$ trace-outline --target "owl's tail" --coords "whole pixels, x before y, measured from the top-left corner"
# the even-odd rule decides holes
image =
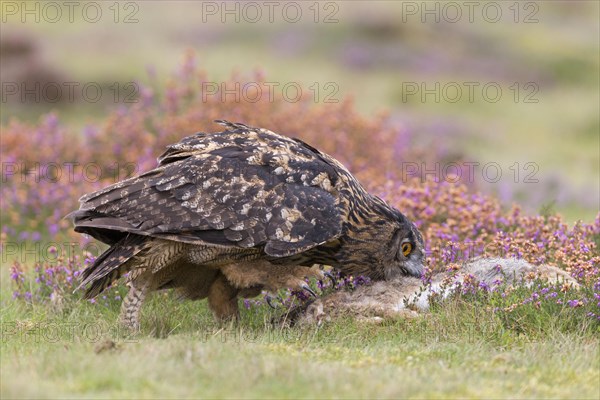
[[[89,285],[83,297],[89,299],[96,296],[117,280],[131,268],[131,263],[127,262],[130,260],[144,249],[144,244],[148,238],[143,236],[129,234],[117,242],[103,253],[89,266],[82,272],[81,283],[76,290]]]

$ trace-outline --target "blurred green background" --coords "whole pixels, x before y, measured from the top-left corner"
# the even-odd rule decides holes
[[[500,198],[503,203],[519,202],[530,212],[555,209],[572,222],[580,218],[591,222],[600,209],[600,190],[599,3],[594,1],[498,2],[407,2],[377,1],[317,2],[194,2],[190,1],[74,2],[72,7],[64,3],[2,1],[1,50],[2,124],[13,118],[35,122],[45,113],[56,112],[62,121],[77,130],[88,124],[99,123],[111,108],[122,105],[132,89],[125,84],[134,82],[160,90],[173,75],[187,51],[193,50],[209,81],[217,83],[235,73],[250,75],[261,70],[267,82],[301,84],[305,90],[319,91],[316,104],[352,96],[359,111],[368,116],[385,111],[399,130],[409,132],[410,145],[427,147],[428,143],[443,143],[449,153],[482,166],[492,162],[499,164],[503,176],[496,182],[487,182],[480,167],[475,170],[474,186]],[[93,103],[84,99],[80,89],[91,82],[103,89],[101,100]],[[76,82],[75,97],[70,100],[65,82]],[[41,87],[37,94],[24,94],[20,89],[35,87],[36,81]],[[215,129],[209,121],[197,130]],[[56,102],[57,94],[53,91],[57,85],[63,89]]]

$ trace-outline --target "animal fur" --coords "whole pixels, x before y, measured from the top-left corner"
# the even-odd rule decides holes
[[[479,258],[465,264],[456,272],[444,272],[434,275],[431,285],[424,285],[420,279],[412,277],[404,277],[389,281],[376,282],[370,285],[361,286],[351,292],[341,291],[318,299],[306,306],[293,310],[282,319],[289,322],[308,325],[321,323],[342,315],[348,315],[371,322],[378,322],[385,318],[406,317],[414,317],[430,308],[431,296],[436,296],[442,301],[454,293],[467,279],[475,284],[483,282],[491,287],[501,281],[505,283],[530,285],[533,278],[545,279],[550,282],[563,282],[574,287],[580,286],[575,279],[561,269],[548,265],[535,266],[521,259]]]

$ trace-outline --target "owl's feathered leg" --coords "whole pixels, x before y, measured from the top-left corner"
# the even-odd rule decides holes
[[[300,291],[305,290],[312,296],[317,297],[316,293],[310,288],[304,279],[312,277],[322,280],[325,276],[323,272],[317,268],[308,267],[293,265],[275,265],[265,260],[256,260],[256,261],[240,264],[234,263],[221,267],[221,271],[233,286],[241,289],[250,287],[261,286],[266,290],[275,294],[279,289],[286,288]]]
[[[237,298],[239,290],[231,285],[223,274],[219,274],[210,287],[208,293],[208,301],[209,307],[217,320],[222,321],[238,318],[239,314]]]
[[[134,279],[128,283],[129,291],[124,299],[121,307],[120,320],[123,325],[133,331],[138,331],[140,327],[139,318],[142,305],[146,297],[150,290],[150,282],[146,279]]]

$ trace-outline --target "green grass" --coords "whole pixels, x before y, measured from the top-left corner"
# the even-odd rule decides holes
[[[132,336],[115,324],[120,304],[113,300],[108,307],[68,299],[60,306],[16,302],[11,299],[7,279],[2,280],[1,398],[178,398],[182,397],[289,398],[329,398],[333,397],[370,398],[446,398],[450,397],[507,398],[598,398],[600,377],[598,326],[576,318],[569,308],[547,313],[522,312],[509,321],[491,312],[479,301],[457,299],[435,307],[432,313],[410,320],[400,319],[373,326],[343,317],[321,327],[281,328],[271,325],[271,318],[279,314],[266,308],[243,309],[239,323],[220,326],[214,322],[205,302],[177,302],[171,294],[156,294],[143,309],[141,333]],[[116,343],[116,348],[98,351],[107,341]]]
[[[481,299],[456,299],[417,319],[388,321],[381,325],[362,324],[350,319],[339,319],[320,328],[276,329],[269,322],[277,314],[266,308],[243,310],[238,325],[217,326],[204,302],[178,302],[170,295],[155,295],[143,310],[141,333],[132,337],[115,325],[120,305],[115,300],[106,307],[67,299],[61,307],[12,301],[7,264],[0,267],[0,311],[2,336],[0,342],[0,398],[157,398],[204,397],[271,398],[357,397],[368,398],[600,398],[599,328],[565,307],[528,308],[507,318],[491,313]],[[264,69],[268,82],[338,83],[340,91],[336,98],[354,95],[357,108],[367,116],[385,108],[409,126],[423,127],[422,136],[430,135],[426,121],[454,122],[464,134],[456,144],[468,161],[498,161],[507,175],[513,162],[537,162],[542,183],[523,187],[529,193],[551,184],[553,175],[565,177],[568,191],[596,190],[600,173],[598,167],[598,5],[588,1],[583,9],[572,8],[571,18],[559,2],[543,2],[538,24],[454,24],[436,34],[430,25],[400,23],[399,5],[383,2],[341,7],[340,24],[311,26],[307,49],[294,55],[275,52],[273,36],[293,31],[293,25],[243,25],[201,24],[199,11],[147,2],[140,5],[139,24],[114,24],[108,17],[100,24],[6,24],[6,33],[24,32],[34,37],[44,64],[59,70],[69,80],[84,82],[140,81],[159,88],[170,72],[177,67],[186,48],[196,49],[199,64],[215,82],[227,78],[233,69],[249,75],[254,68]],[[409,66],[351,69],[338,60],[340,49],[351,42],[373,46],[386,40],[426,55],[441,55],[443,66],[433,72]],[[475,82],[499,81],[506,93],[501,102],[402,102],[401,82]],[[69,104],[3,105],[2,122],[12,117],[35,121],[42,114],[55,109],[66,125],[74,129],[104,120],[110,104],[79,103]],[[397,32],[393,38],[367,36],[362,30],[367,10],[389,15]],[[468,59],[476,55],[503,61],[515,71],[503,76],[462,67],[455,55]],[[513,103],[507,88],[516,81],[523,83],[533,79],[540,85],[539,104]],[[554,207],[570,221],[594,219],[598,208],[575,202]],[[117,347],[97,353],[95,348],[110,339]],[[146,66],[156,67],[157,83],[145,74]],[[503,303],[498,299],[488,299],[495,307]]]

